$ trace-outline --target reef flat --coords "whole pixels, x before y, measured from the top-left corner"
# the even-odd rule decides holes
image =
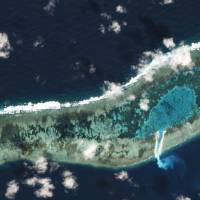
[[[162,152],[168,150],[187,141],[196,136],[200,135],[200,118],[199,114],[200,100],[200,56],[199,51],[200,45],[197,43],[189,45],[181,45],[164,54],[160,52],[146,53],[145,61],[140,64],[141,68],[136,77],[132,79],[126,84],[120,86],[120,92],[110,91],[98,98],[94,98],[80,102],[62,104],[58,102],[22,105],[5,107],[0,110],[0,163],[22,159],[35,160],[40,156],[44,156],[55,161],[64,162],[88,164],[107,167],[125,167],[138,164],[154,157],[155,143],[155,132],[166,130]]]

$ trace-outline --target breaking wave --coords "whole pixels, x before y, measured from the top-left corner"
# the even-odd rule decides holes
[[[164,53],[160,51],[154,52],[145,52],[143,58],[138,65],[138,72],[136,76],[131,78],[128,82],[120,86],[122,92],[133,85],[139,80],[143,78],[146,81],[152,81],[152,77],[156,70],[157,70],[163,66],[170,66],[175,72],[179,66],[186,67],[191,67],[192,63],[190,52],[197,50],[200,50],[200,42],[195,43],[191,43],[191,45],[187,45],[183,44],[177,47],[172,49],[170,52]],[[45,110],[58,110],[64,108],[72,107],[81,106],[99,101],[105,99],[112,97],[116,94],[115,88],[116,88],[119,93],[119,84],[117,87],[110,87],[103,95],[94,97],[76,102],[71,102],[61,103],[58,101],[49,101],[45,102],[33,103],[29,102],[22,105],[12,106],[5,107],[0,110],[0,114],[12,114],[24,112],[33,112]],[[149,62],[149,57],[151,58]]]

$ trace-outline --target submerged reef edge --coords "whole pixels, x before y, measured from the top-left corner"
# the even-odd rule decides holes
[[[100,97],[96,100],[79,103],[69,104],[56,104],[54,108],[38,109],[38,105],[34,107],[34,105],[9,107],[3,108],[0,112],[0,164],[20,160],[27,160],[34,161],[43,156],[54,161],[63,162],[84,164],[103,167],[118,168],[131,166],[135,166],[153,158],[154,156],[156,138],[155,133],[160,131],[165,131],[164,141],[162,148],[162,152],[167,151],[192,139],[200,135],[200,118],[199,114],[200,102],[200,56],[199,51],[200,45],[193,46],[185,45],[177,48],[166,54],[162,54],[156,55],[148,65],[144,67],[140,74],[129,82],[121,87],[121,91],[116,94],[112,93]],[[178,54],[187,54],[188,58],[186,63],[181,62]],[[175,65],[173,59],[177,59]]]

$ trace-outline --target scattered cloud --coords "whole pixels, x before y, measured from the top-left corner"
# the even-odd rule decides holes
[[[125,170],[122,171],[117,173],[115,173],[115,178],[122,181],[128,180],[129,178],[127,171],[123,171]]]
[[[94,74],[96,72],[96,68],[94,64],[90,64],[89,68],[89,72],[90,74]]]
[[[106,13],[101,13],[100,16],[108,20],[111,20],[112,19],[111,15],[110,15]]]
[[[189,46],[185,45],[182,46],[176,49],[173,49],[171,55],[172,53],[172,56],[169,62],[170,66],[176,71],[179,66],[185,67],[189,67],[190,68],[192,64],[192,60]]]
[[[105,97],[110,98],[116,98],[114,97],[119,96],[123,94],[123,90],[121,85],[119,84],[107,81],[104,82],[104,83],[106,87],[106,90],[104,86],[104,93]]]
[[[117,5],[119,6],[116,6],[116,12],[122,14],[123,14],[127,13],[127,9],[121,5]]]
[[[9,41],[8,37],[6,33],[0,33],[0,58],[8,58],[10,56],[10,52],[12,49],[12,48]]]
[[[176,48],[174,48],[169,52],[165,53],[161,52],[163,51],[157,50],[153,52],[150,51],[144,52],[142,57],[138,65],[139,69],[138,70],[138,74],[137,78],[141,76],[147,81],[151,82],[156,71],[157,70],[163,67],[169,67],[176,72],[180,69],[185,68],[189,68],[190,70],[193,64],[191,56],[191,51],[197,49],[200,45],[194,45],[190,47],[189,45],[184,45],[186,44],[182,43]]]
[[[108,28],[108,31],[111,31],[117,34],[119,34],[121,31],[121,27],[118,21],[114,20],[112,21],[111,22],[111,23]]]
[[[104,12],[99,15],[102,17],[105,21],[106,19],[106,25],[104,24],[100,24],[98,29],[99,29],[102,34],[104,34],[107,32],[105,31],[116,33],[114,34],[119,34],[121,32],[122,28],[123,27],[127,26],[127,22],[126,21],[122,21],[122,22],[117,20],[116,17],[114,20],[112,16],[107,13]],[[121,5],[117,5],[119,6],[116,6],[115,11],[118,13],[123,14],[127,12],[126,8]]]
[[[19,186],[18,182],[15,181],[15,180],[11,180],[13,181],[8,182],[7,187],[6,194],[5,192],[5,197],[9,199],[14,199],[16,194],[19,190]]]
[[[63,173],[63,181],[62,183],[65,188],[65,189],[72,190],[76,189],[78,186],[78,182],[77,184],[76,178],[72,173],[71,171],[67,170],[66,169]]]
[[[47,172],[48,168],[48,163],[46,159],[47,158],[41,157],[40,158],[36,160],[34,164],[34,168],[37,172],[37,173],[41,174]]]
[[[145,76],[143,76],[146,81],[148,82],[152,82],[153,80],[153,76],[155,72],[153,69],[152,71],[148,71],[150,72],[143,75]]]
[[[49,15],[54,15],[55,10],[56,6],[59,2],[59,0],[49,0],[48,4],[42,8],[47,12],[48,12]]]
[[[163,2],[161,2],[161,5],[168,5],[174,3],[174,0],[163,0]]]
[[[51,179],[49,178],[40,178],[42,179],[38,179],[37,183],[42,187],[34,192],[36,196],[42,198],[46,198],[53,197],[53,191],[55,188],[53,184],[51,183]]]
[[[33,44],[33,47],[36,48],[40,47],[40,48],[44,47],[44,41],[45,41],[43,37],[42,36],[38,36]]]
[[[35,177],[31,177],[33,178],[29,178],[24,181],[25,184],[29,186],[34,187],[35,186],[37,182],[37,178]]]
[[[68,177],[73,175],[73,173],[71,171],[67,170],[66,170],[62,173],[63,177]]]
[[[123,21],[122,24],[123,26],[127,26],[129,24],[125,21]]]
[[[141,110],[146,111],[148,111],[149,107],[148,103],[149,105],[149,99],[145,98],[143,98],[142,100],[141,98],[139,105]]]
[[[34,194],[37,196],[35,197],[42,198],[49,198],[53,197],[53,191],[55,188],[53,184],[51,183],[51,179],[49,178],[43,178],[33,177],[25,180],[25,184],[29,185],[27,186],[35,187],[36,185],[40,187],[40,188],[34,191]]]
[[[83,150],[83,155],[85,160],[89,160],[93,158],[94,158],[94,157],[96,153],[97,147],[98,145],[95,143],[91,143],[91,145],[90,143],[84,151]]]
[[[173,40],[173,38],[164,38],[163,41],[164,46],[169,49],[174,48],[176,46]]]
[[[136,96],[132,94],[133,95],[129,95],[128,98],[129,101],[134,101],[136,98]]]
[[[176,200],[191,200],[191,198],[181,195],[177,197]]]
[[[105,26],[102,24],[100,24],[99,29],[102,34],[105,34],[106,30]]]

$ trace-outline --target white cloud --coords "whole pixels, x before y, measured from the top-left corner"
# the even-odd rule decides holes
[[[149,105],[149,99],[145,98],[143,98],[142,100],[141,98],[139,105],[141,110],[146,111],[148,111],[149,107],[148,103]]]
[[[11,180],[13,181],[8,182],[7,187],[6,194],[5,192],[5,197],[9,199],[14,199],[16,194],[19,190],[19,185],[15,180]]]
[[[100,24],[99,29],[102,34],[105,34],[106,30],[105,26],[102,24]]]
[[[43,37],[42,36],[38,36],[33,44],[34,49],[35,48],[40,47],[40,48],[44,47],[44,41],[45,41]]]
[[[102,13],[99,15],[107,20],[111,20],[112,16],[106,13]]]
[[[181,195],[177,197],[176,200],[191,200],[191,198]]]
[[[136,96],[132,94],[133,95],[129,95],[128,98],[129,101],[134,101],[136,98]]]
[[[38,179],[35,177],[30,178],[26,179],[24,183],[29,186],[34,187],[37,183]]]
[[[95,156],[97,148],[97,144],[95,143],[91,143],[91,145],[90,143],[88,147],[87,145],[87,147],[83,152],[84,159],[87,160],[91,159]]]
[[[77,184],[76,178],[77,177],[73,176],[72,172],[68,170],[65,170],[63,173],[63,181],[62,183],[66,190],[67,189],[73,190],[76,189],[78,186],[78,182]]]
[[[9,41],[8,37],[6,33],[0,33],[0,58],[8,58],[10,54],[10,52],[12,48]]]
[[[167,59],[163,54],[161,51],[157,50],[155,52],[147,51],[143,53],[142,58],[141,57],[139,64],[137,65],[141,68],[139,68],[139,73],[143,73],[147,74],[151,71],[155,69],[157,69],[162,66],[166,64],[168,60]],[[136,66],[131,67],[134,69],[138,67]]]
[[[129,24],[125,21],[123,21],[122,24],[123,26],[127,26]]]
[[[175,42],[174,44],[173,38],[164,38],[163,41],[163,43],[165,47],[170,49],[175,47]]]
[[[35,191],[34,192],[35,195],[39,198],[49,198],[53,197],[53,191],[55,188],[53,184],[51,183],[51,179],[49,178],[43,178],[33,177],[25,180],[25,184],[30,185],[28,186],[35,187],[37,185],[41,187]]]
[[[148,82],[152,82],[153,80],[153,76],[155,72],[156,71],[151,70],[153,71],[149,71],[149,73],[147,73],[144,75],[144,79]]]
[[[129,177],[127,171],[120,171],[122,172],[115,173],[115,177],[116,179],[124,181],[129,179]]]
[[[90,74],[94,74],[96,72],[96,68],[94,64],[90,64],[89,68],[89,72]]]
[[[169,62],[169,65],[173,68],[171,69],[178,70],[176,69],[180,66],[184,67],[188,67],[190,68],[192,64],[192,60],[190,51],[190,47],[186,45],[184,45],[176,49],[172,50],[172,56]]]
[[[34,192],[37,197],[44,198],[48,198],[53,197],[53,191],[55,188],[53,184],[51,183],[51,179],[47,178],[40,178],[42,179],[38,179],[38,184],[42,187]]]
[[[34,164],[34,168],[37,172],[38,173],[42,173],[40,174],[45,173],[48,169],[48,163],[46,159],[47,158],[41,157],[40,158],[36,160]]]
[[[171,4],[174,3],[174,0],[163,0],[162,4],[165,5]]]
[[[48,14],[53,15],[54,15],[55,10],[56,6],[57,3],[58,5],[59,0],[49,0],[48,4],[42,8],[44,9],[44,10],[48,12]]]
[[[65,170],[62,175],[64,176],[62,177],[68,177],[73,175],[73,173],[71,171],[67,170]]]
[[[119,34],[121,31],[121,27],[118,21],[114,20],[113,20],[109,26],[108,29],[110,31],[116,32],[114,33]]]
[[[104,34],[106,33],[106,29],[108,32],[114,32],[115,34],[119,34],[121,32],[122,28],[123,27],[127,26],[127,22],[125,21],[124,21],[120,23],[110,15],[106,13],[101,13],[100,16],[106,20],[108,25],[109,26],[102,24],[100,24],[99,29],[103,35]],[[117,7],[116,5],[116,9],[115,11],[121,14],[127,12],[125,8],[123,6],[119,5]]]
[[[126,8],[121,5],[117,5],[119,6],[116,6],[116,12],[123,14],[123,13],[127,13],[127,12]]]
[[[169,68],[171,67],[175,72],[179,69],[184,68],[189,68],[189,71],[193,65],[191,57],[191,52],[200,49],[200,42],[197,42],[190,45],[186,45],[182,44],[171,50],[170,52],[164,53],[158,50],[154,52],[144,52],[143,57],[140,62],[137,66],[131,66],[134,70],[138,69],[137,75],[131,78],[128,82],[123,85],[112,83],[106,81],[107,88],[106,90],[104,86],[104,94],[100,96],[89,97],[91,98],[75,102],[69,102],[61,103],[57,101],[43,102],[38,103],[34,104],[30,102],[26,104],[14,106],[10,106],[0,109],[0,115],[5,114],[14,114],[24,112],[34,112],[42,110],[51,110],[72,107],[81,106],[95,102],[104,99],[108,97],[114,98],[119,95],[123,95],[123,89],[128,87],[133,84],[142,79],[142,78],[148,81],[152,81],[154,77],[154,73],[158,70],[163,67]]]
[[[123,94],[123,90],[120,84],[112,83],[114,82],[105,81],[104,83],[107,88],[107,91],[104,87],[104,93],[105,97],[109,98],[113,98],[117,96],[119,96]]]
[[[104,145],[104,148],[105,152],[108,152],[112,144],[113,143],[109,140],[107,140]]]
[[[78,185],[75,178],[73,177],[75,176],[68,176],[70,177],[65,177],[63,180],[63,186],[67,189],[75,189],[79,186]]]
[[[165,54],[162,52],[158,50],[154,52],[149,52],[151,51],[144,52],[139,64],[138,63],[139,69],[137,79],[142,76],[146,81],[153,81],[153,77],[156,71],[157,70],[161,68],[167,66],[172,68],[176,73],[179,69],[183,68],[187,68],[191,69],[192,65],[191,50],[198,49],[197,48],[197,44],[195,47],[193,44],[193,49],[190,46],[182,44],[176,48],[172,49],[171,52],[169,52]]]

